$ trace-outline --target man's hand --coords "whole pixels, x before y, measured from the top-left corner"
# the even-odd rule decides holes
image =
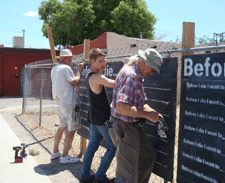
[[[126,56],[123,61],[124,66],[127,65],[127,64],[129,60],[128,56],[127,58]]]
[[[79,64],[79,69],[76,75],[75,80],[74,80],[70,82],[73,86],[77,88],[77,92],[78,92],[78,88],[81,76],[81,74],[84,68],[84,62],[83,62]]]
[[[161,115],[157,112],[155,111],[151,111],[146,113],[146,117],[145,118],[154,123],[158,122],[159,120],[159,116]]]
[[[104,67],[106,67],[109,62],[106,58],[105,60],[105,64]]]
[[[80,63],[79,64],[79,72],[81,73],[83,71],[84,67],[84,62]]]

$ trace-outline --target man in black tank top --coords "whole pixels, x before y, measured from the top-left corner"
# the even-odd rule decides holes
[[[80,182],[100,182],[104,183],[113,182],[113,180],[109,180],[106,175],[106,173],[115,155],[116,149],[114,145],[108,132],[108,127],[103,124],[109,119],[110,115],[110,107],[104,87],[113,88],[115,81],[106,77],[102,74],[103,68],[107,65],[107,61],[105,59],[105,53],[101,49],[95,48],[90,51],[89,57],[91,66],[91,70],[87,77],[87,85],[88,95],[90,106],[88,116],[88,120],[90,123],[90,140],[83,159],[82,171],[80,175]],[[101,159],[101,163],[95,176],[90,174],[90,168],[92,161],[93,157],[99,146],[101,141],[103,137],[107,144],[107,150],[104,155]]]

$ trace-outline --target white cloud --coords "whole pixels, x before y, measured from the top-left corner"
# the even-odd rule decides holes
[[[37,16],[39,14],[37,12],[29,11],[26,13],[25,12],[25,16]]]

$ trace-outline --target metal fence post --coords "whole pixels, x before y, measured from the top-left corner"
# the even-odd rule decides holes
[[[39,126],[41,126],[41,122],[42,112],[42,105],[43,91],[43,65],[41,68],[41,83],[40,96],[40,107],[39,120]]]
[[[25,65],[24,69],[23,82],[23,98],[22,109],[22,113],[25,113],[26,111],[25,106],[26,108],[26,86],[27,72],[27,68]]]

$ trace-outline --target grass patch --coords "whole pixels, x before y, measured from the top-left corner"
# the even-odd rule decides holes
[[[35,149],[31,149],[30,148],[29,153],[31,156],[35,156],[39,155],[39,151],[33,150]]]

